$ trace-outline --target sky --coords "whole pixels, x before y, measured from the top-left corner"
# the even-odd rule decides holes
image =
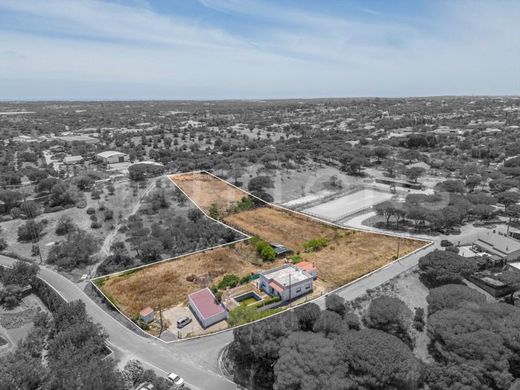
[[[241,99],[395,96],[471,95],[520,95],[520,0],[178,0],[0,0],[0,100],[129,100],[162,99]]]

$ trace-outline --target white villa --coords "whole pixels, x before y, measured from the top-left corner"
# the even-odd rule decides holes
[[[271,296],[279,296],[282,301],[286,301],[291,300],[312,291],[313,287],[313,281],[315,276],[304,269],[292,264],[286,264],[283,266],[266,271],[259,274],[258,285],[259,289],[264,291]]]

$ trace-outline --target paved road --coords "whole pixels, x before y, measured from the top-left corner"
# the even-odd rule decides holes
[[[208,390],[213,389],[218,390],[237,389],[236,385],[217,373],[217,357],[220,349],[232,340],[232,333],[228,332],[208,339],[188,341],[174,344],[165,344],[152,338],[146,338],[138,335],[127,328],[100,307],[93,301],[75,284],[56,272],[41,266],[39,277],[51,285],[68,301],[81,300],[85,303],[87,311],[94,321],[100,323],[108,334],[109,344],[115,350],[117,355],[129,358],[136,358],[146,363],[157,371],[164,374],[173,371],[184,377],[188,384],[195,390]],[[0,255],[0,264],[9,266],[13,264],[16,260]]]

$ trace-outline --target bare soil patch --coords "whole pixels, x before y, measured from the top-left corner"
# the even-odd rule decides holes
[[[235,202],[240,201],[246,194],[246,193],[222,181],[204,173],[193,173],[187,174],[171,176],[171,178],[194,202],[206,212],[208,212],[212,204],[216,204],[219,209],[224,211]]]
[[[272,207],[263,207],[238,213],[226,217],[225,221],[238,228],[254,234],[271,242],[278,242],[287,246],[307,260],[316,262],[319,277],[330,289],[338,287],[380,267],[396,259],[399,240],[399,256],[403,256],[423,246],[424,242],[416,240],[398,238],[374,233],[362,232],[331,226],[295,213]],[[329,240],[329,244],[318,252],[308,253],[304,252],[303,244],[310,239],[324,237]]]
[[[111,277],[103,282],[100,287],[105,294],[126,314],[132,318],[137,316],[139,311],[148,306],[156,307],[159,302],[164,309],[170,307],[187,302],[188,294],[220,281],[225,274],[233,273],[239,276],[245,276],[251,273],[258,272],[261,268],[252,264],[251,260],[255,257],[254,250],[246,243],[238,243],[233,245],[181,257],[174,260],[153,265],[118,276]],[[277,266],[279,262],[264,264],[265,269]]]

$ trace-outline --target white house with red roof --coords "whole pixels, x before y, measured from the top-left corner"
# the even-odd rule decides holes
[[[316,268],[312,266],[306,267],[314,273],[312,274],[305,269],[305,268],[290,264],[286,264],[282,266],[263,272],[259,274],[258,285],[259,289],[264,291],[271,296],[279,296],[282,301],[286,301],[291,300],[312,291],[313,287],[313,283],[316,273]]]
[[[188,297],[190,307],[193,312],[204,329],[212,325],[223,320],[227,319],[228,313],[224,306],[218,301],[209,288],[205,288],[190,294]]]

